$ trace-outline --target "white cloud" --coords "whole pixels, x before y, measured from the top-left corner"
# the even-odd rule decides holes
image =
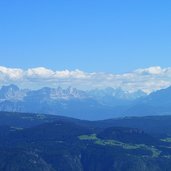
[[[0,78],[1,80],[3,76],[4,79],[6,79],[16,80],[22,78],[23,71],[20,69],[13,68],[13,69],[0,66]]]
[[[77,69],[78,70],[72,71],[67,70],[61,71],[56,71],[55,76],[57,78],[78,78],[83,79],[84,78],[88,78],[88,74],[87,74],[84,72]]]
[[[117,88],[120,87],[128,91],[135,91],[140,89],[148,93],[152,92],[152,91],[167,87],[171,85],[171,68],[162,68],[158,66],[142,69],[138,69],[134,71],[128,73],[120,74],[116,74],[99,72],[90,73],[84,72],[78,69],[73,71],[66,70],[62,71],[55,71],[42,67],[35,68],[31,68],[27,70],[16,68],[7,68],[0,65],[0,86],[13,83],[24,88],[33,88],[33,89],[42,87],[46,86],[53,87],[61,86],[66,87],[70,86],[82,89],[102,88],[109,87]]]
[[[56,73],[55,72],[49,69],[47,69],[43,67],[39,67],[37,68],[32,68],[27,70],[26,72],[26,76],[30,77],[33,78],[31,77],[38,78],[36,77],[41,78],[47,78],[54,77],[52,76]]]
[[[142,69],[137,69],[135,72],[142,74],[155,74],[153,75],[161,74],[166,70],[164,69],[163,69],[159,66],[155,66],[157,67],[153,67]]]

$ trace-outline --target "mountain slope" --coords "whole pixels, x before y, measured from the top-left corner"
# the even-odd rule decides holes
[[[134,104],[125,111],[125,115],[130,116],[140,116],[157,115],[170,115],[171,113],[171,87],[168,87],[168,88],[156,91],[145,97],[143,97],[139,99],[135,100]]]
[[[53,121],[51,117],[48,114],[46,120],[52,120],[49,122],[41,123],[25,128],[21,128],[10,126],[0,126],[0,169],[4,171],[20,171],[24,170],[31,171],[69,171],[110,171],[114,170],[123,171],[158,171],[169,170],[171,167],[171,157],[170,142],[167,136],[162,138],[162,140],[156,136],[146,133],[140,129],[116,127],[114,123],[105,127],[100,127],[103,121],[98,121],[99,125],[95,122],[77,120],[69,118],[61,118],[61,121],[59,116],[58,119]],[[27,113],[28,117],[24,122],[30,122],[28,118],[32,118],[34,116]],[[14,113],[8,114],[8,118],[10,119],[10,115],[19,115]],[[23,119],[23,114],[21,114],[21,118]],[[132,123],[137,121],[132,120]]]

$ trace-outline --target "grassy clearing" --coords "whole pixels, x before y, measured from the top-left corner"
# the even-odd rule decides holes
[[[169,137],[165,139],[161,139],[161,141],[166,142],[167,142],[171,143],[171,137]]]
[[[83,135],[79,136],[79,139],[82,140],[97,140],[98,138],[97,139],[96,134],[92,134],[90,135]]]
[[[115,140],[104,140],[97,137],[96,134],[92,134],[88,135],[82,135],[78,137],[81,140],[93,141],[95,144],[100,145],[107,146],[105,145],[114,146],[122,147],[124,149],[132,150],[141,148],[142,149],[148,150],[152,152],[152,157],[159,157],[159,156],[161,152],[159,150],[152,146],[148,146],[144,144],[129,144],[125,143]]]

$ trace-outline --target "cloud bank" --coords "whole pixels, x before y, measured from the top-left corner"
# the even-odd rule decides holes
[[[138,69],[134,71],[127,73],[122,74],[118,74],[99,72],[94,72],[90,73],[79,70],[78,69],[73,71],[66,70],[60,71],[54,71],[50,69],[44,68],[45,67],[32,68],[25,70],[18,68],[9,68],[0,66],[0,86],[11,84],[15,84],[23,88],[28,88],[35,89],[48,86],[49,87],[59,87],[57,86],[66,87],[70,86],[82,89],[107,88],[105,87],[121,88],[131,92],[139,90],[149,93],[156,90],[160,89],[165,88],[171,85],[171,67],[167,68],[162,68],[158,66],[142,69]]]

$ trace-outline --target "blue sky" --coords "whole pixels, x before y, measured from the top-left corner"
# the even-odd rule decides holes
[[[0,65],[13,68],[16,67],[25,69],[39,66],[49,68],[55,70],[61,70],[65,69],[72,70],[79,69],[88,72],[102,72],[122,73],[132,71],[138,68],[144,68],[154,66],[169,67],[171,62],[171,1],[167,0],[163,1],[159,0],[100,0],[88,0],[84,1],[76,0],[64,0],[60,1],[54,0],[7,0],[5,1],[0,1]]]

